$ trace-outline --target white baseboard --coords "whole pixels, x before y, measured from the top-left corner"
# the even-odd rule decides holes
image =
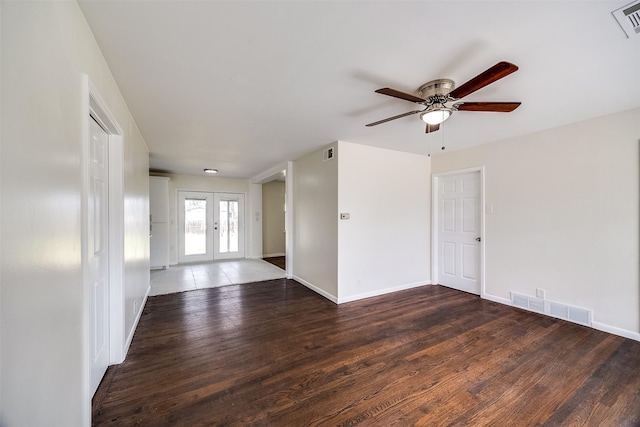
[[[361,293],[345,297],[338,298],[337,304],[340,304],[354,301],[368,298],[413,288],[427,285],[431,285],[431,281],[422,281],[390,287],[368,292]]]
[[[493,295],[484,293],[486,294],[480,296],[484,299],[511,306],[513,306],[511,300],[507,298],[500,297]]]
[[[130,347],[134,334],[136,330],[143,311],[144,309],[151,290],[151,286],[148,287],[135,319],[127,337],[124,348],[123,355],[123,359],[120,363],[124,361]]]
[[[278,257],[285,256],[287,255],[284,253],[274,253],[270,254],[263,254],[262,258]]]
[[[592,328],[605,332],[620,336],[631,339],[636,341],[640,341],[640,333],[635,332],[620,328],[612,326],[598,322],[592,321]]]
[[[598,322],[592,321],[590,326],[594,329],[631,339],[636,341],[640,341],[640,333],[635,332],[613,326]],[[488,294],[483,294],[482,298],[499,303],[513,307],[518,308],[522,308],[514,306],[511,300],[507,298],[499,297],[494,295]],[[556,318],[545,313],[541,313],[536,311],[531,311],[533,312],[544,315],[549,317]],[[561,320],[570,321],[565,319],[559,319]]]
[[[293,279],[307,287],[317,293],[329,300],[337,304],[338,302],[336,301],[338,301],[337,297],[318,287],[297,276],[293,275]]]

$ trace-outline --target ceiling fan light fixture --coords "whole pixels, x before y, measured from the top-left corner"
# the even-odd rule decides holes
[[[451,113],[451,109],[443,107],[437,109],[424,112],[420,115],[420,119],[424,122],[430,125],[438,125],[442,123],[450,117]]]

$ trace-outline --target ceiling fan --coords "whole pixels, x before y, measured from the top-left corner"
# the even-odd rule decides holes
[[[437,79],[424,84],[418,90],[417,96],[389,88],[378,89],[374,92],[413,102],[426,108],[404,113],[365,125],[371,127],[410,115],[419,114],[420,119],[426,123],[426,133],[437,131],[441,123],[448,119],[454,111],[511,112],[522,104],[518,102],[454,102],[518,70],[518,66],[505,61],[501,61],[455,89],[454,81],[447,79]]]

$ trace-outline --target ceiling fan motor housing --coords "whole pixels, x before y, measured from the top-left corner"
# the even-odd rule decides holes
[[[433,96],[441,97],[446,95],[452,91],[455,87],[454,81],[449,79],[438,79],[427,82],[418,89],[418,93],[420,97],[427,99]]]

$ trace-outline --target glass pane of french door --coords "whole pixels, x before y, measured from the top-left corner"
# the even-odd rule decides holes
[[[185,255],[201,255],[206,254],[207,245],[206,230],[207,211],[206,200],[192,199],[185,198],[184,202],[185,222],[184,220]]]
[[[234,200],[219,200],[219,207],[220,228],[219,237],[219,252],[223,254],[231,252],[238,252],[239,246],[239,202]]]

